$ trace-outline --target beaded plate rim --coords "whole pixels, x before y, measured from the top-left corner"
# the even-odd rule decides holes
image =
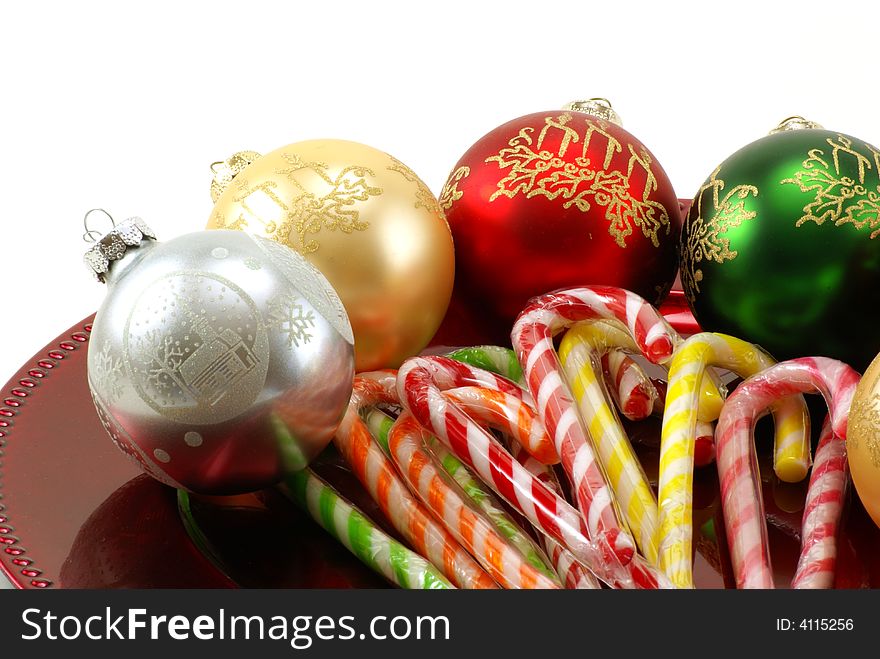
[[[27,556],[27,550],[10,522],[14,517],[14,512],[10,513],[3,491],[3,458],[10,436],[14,434],[14,420],[27,406],[53,372],[71,358],[74,351],[88,343],[94,318],[94,314],[74,325],[52,341],[25,363],[3,388],[0,410],[0,544],[4,545],[0,559],[0,569],[16,589],[45,589],[54,587],[54,582],[42,577],[43,573],[34,560]]]

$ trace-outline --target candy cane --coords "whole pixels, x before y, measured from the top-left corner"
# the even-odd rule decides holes
[[[543,535],[544,545],[558,575],[568,589],[600,589],[601,585],[594,575],[575,558],[573,554],[551,537]],[[559,495],[562,496],[562,492],[553,469],[539,462],[517,443],[515,439],[509,439],[510,452],[520,464]]]
[[[562,376],[562,370],[553,345],[553,335],[579,321],[592,320],[616,321],[626,327],[642,353],[657,364],[669,360],[675,344],[674,333],[659,313],[640,297],[621,289],[606,287],[591,287],[574,289],[533,298],[515,323],[511,336],[514,347],[524,368],[526,380],[538,406],[539,415],[554,440],[564,468],[570,479],[581,511],[592,537],[610,536],[627,544],[633,540],[622,524],[602,469],[588,440],[569,388]]]
[[[657,503],[652,489],[615,412],[606,399],[605,389],[596,368],[599,353],[608,346],[609,334],[602,324],[578,324],[565,334],[560,345],[559,354],[570,387],[604,470],[625,519],[636,538],[643,555],[653,564],[657,559],[657,541],[658,519]]]
[[[483,387],[460,387],[442,392],[446,398],[455,402],[477,422],[496,429],[517,440],[531,455],[544,464],[552,465],[560,461],[554,445],[534,410],[521,399],[506,393]]]
[[[794,589],[833,588],[835,577],[835,565],[837,558],[837,534],[849,480],[849,474],[845,440],[833,433],[830,417],[826,416],[816,453],[806,498],[801,535],[801,551],[797,568],[792,584]]]
[[[427,443],[442,466],[496,525],[501,533],[539,570],[546,569],[546,560],[542,553],[512,519],[495,498],[447,448],[432,436]],[[523,426],[499,423],[500,419],[491,413],[487,414],[486,407],[479,404],[477,395],[480,390],[499,394],[495,390],[463,387],[444,391],[443,395],[448,398],[459,396],[460,401],[462,391],[471,394],[463,399],[470,403],[467,407],[468,413],[479,421],[491,423],[494,419],[496,429],[508,432],[508,441],[538,466],[536,472],[546,479],[545,466],[519,445],[517,440],[531,435],[530,430],[524,430]],[[601,588],[594,575],[578,562],[574,555],[548,536],[542,535],[545,546],[558,576],[568,588]],[[389,403],[398,402],[396,391],[391,391],[395,379],[390,371],[361,374],[356,381],[355,390],[363,404],[380,402]],[[367,424],[380,444],[387,446],[387,435],[393,425],[392,419],[379,410],[370,409],[367,414]],[[525,404],[510,396],[506,401],[518,409]],[[509,356],[513,355],[512,350],[500,348],[493,353]],[[559,492],[555,479],[544,481]],[[458,358],[470,358],[470,354],[459,351]],[[510,363],[505,359],[500,363]]]
[[[447,357],[435,356],[424,358],[423,366],[431,372],[433,380],[437,387],[443,390],[469,386],[484,387],[502,392],[523,400],[528,403],[531,399],[529,392],[515,382],[503,376]],[[398,373],[398,383],[397,390],[399,395],[402,369]]]
[[[440,385],[454,387],[443,392],[444,396],[453,399],[467,412],[476,416],[476,420],[515,437],[538,459],[546,464],[556,464],[559,459],[552,441],[532,408],[526,401],[531,399],[529,394],[520,387],[507,379],[468,365],[458,364],[449,358],[434,358],[448,370],[453,365],[451,379],[441,380]],[[355,381],[353,397],[355,406],[360,411],[378,404],[400,404],[396,388],[397,372],[389,370],[359,373]],[[456,387],[455,382],[466,383],[470,386]]]
[[[495,580],[504,588],[551,589],[560,587],[555,579],[548,578],[525,560],[521,554],[501,537],[494,525],[470,507],[463,492],[444,479],[429,453],[423,447],[429,435],[408,412],[403,412],[394,424],[388,436],[389,449],[398,467],[411,487],[434,514],[472,554]]]
[[[716,452],[714,436],[716,425],[712,422],[701,420],[698,413],[698,419],[695,429],[694,452],[694,465],[698,467],[706,466],[712,463],[715,459]],[[667,383],[661,380],[651,379],[656,395],[655,406],[652,414],[662,419],[666,403]],[[705,404],[713,406],[717,403],[710,398],[715,394],[709,393],[704,387],[701,392],[699,406],[701,410]]]
[[[793,395],[817,391],[825,397],[831,412],[831,430],[837,441],[826,438],[821,464],[817,463],[811,478],[803,520],[802,551],[795,582],[806,587],[819,587],[833,582],[833,567],[836,550],[834,538],[841,510],[845,481],[845,442],[848,411],[860,375],[842,362],[817,357],[791,360],[771,366],[744,381],[729,398],[720,417],[717,432],[718,465],[723,509],[731,556],[738,588],[772,588],[773,584],[760,484],[754,451],[753,429],[757,418],[773,405]]]
[[[634,421],[644,419],[651,415],[657,403],[658,394],[651,380],[642,367],[625,351],[638,352],[638,348],[631,336],[617,325],[602,321],[577,325],[589,329],[583,330],[591,340],[593,351],[601,363],[601,368],[607,390],[620,413],[626,418]],[[707,382],[707,397],[718,391]],[[682,340],[674,332],[670,332],[676,345]],[[720,403],[716,410],[720,414]]]
[[[367,566],[400,587],[410,589],[450,589],[454,587],[433,565],[386,534],[309,468],[286,475],[284,491],[322,527],[338,540]]]
[[[440,465],[444,469],[494,525],[498,532],[514,547],[518,550],[529,564],[552,579],[556,577],[547,564],[547,559],[534,543],[479,481],[473,477],[466,467],[432,436],[423,435]],[[355,386],[358,403],[365,414],[365,422],[378,443],[390,453],[388,437],[394,422],[392,418],[380,410],[366,406],[370,404],[398,402],[395,386],[397,372],[385,371],[362,374],[357,378]],[[494,394],[505,395],[492,390],[473,387],[446,391],[443,396],[452,397],[465,393],[465,397],[469,402],[470,411],[479,420],[485,415],[497,423],[503,431],[507,415],[497,416],[495,410],[489,409],[494,401]],[[523,424],[506,429],[520,438],[531,436],[531,425]],[[517,410],[525,404],[511,396],[511,403]],[[484,406],[480,404],[485,400],[493,401]],[[455,534],[452,528],[447,523],[447,528]],[[486,399],[482,398],[481,392],[486,394]]]
[[[393,464],[373,439],[363,421],[358,415],[358,401],[366,384],[373,385],[371,381],[361,378],[358,384],[362,391],[353,393],[352,400],[334,437],[334,444],[350,465],[353,471],[394,526],[415,549],[432,563],[440,568],[455,585],[464,588],[497,588],[496,584],[491,578],[460,545],[444,526],[437,522],[401,481]]]
[[[591,572],[578,562],[574,555],[553,539],[545,536],[546,547],[551,561],[558,576],[563,582],[566,589],[601,589],[601,584]]]
[[[361,415],[371,434],[374,439],[388,454],[390,450],[388,446],[388,435],[396,419],[385,412],[377,408],[368,408],[361,411]]]
[[[662,418],[665,403],[666,385],[663,381],[650,378],[638,363],[621,350],[610,350],[602,355],[601,361],[607,388],[621,413],[627,418],[634,421],[642,420],[653,414]],[[725,387],[716,382],[716,378],[713,374],[703,380],[698,411],[698,422],[694,458],[695,466],[705,466],[712,463],[715,457],[714,436],[714,422],[720,413],[723,404]]]
[[[519,465],[498,443],[495,439],[463,412],[457,404],[445,400],[439,387],[452,388],[474,384],[474,376],[481,386],[493,375],[487,372],[463,373],[459,362],[440,357],[419,357],[409,359],[401,366],[398,376],[398,393],[403,404],[423,426],[435,435],[499,494],[522,513],[541,531],[553,536],[610,583],[622,587],[657,587],[665,584],[663,579],[657,580],[658,573],[639,557],[635,558],[631,538],[621,533],[619,527],[603,530],[592,542],[577,511]]]
[[[593,548],[585,533],[585,529],[574,509],[522,469],[485,430],[480,427],[453,402],[448,402],[441,393],[439,381],[448,389],[471,385],[471,380],[459,378],[460,374],[436,357],[416,357],[408,360],[401,366],[397,380],[399,396],[404,405],[423,426],[435,435],[497,492],[541,530],[555,537],[588,560],[594,559]]]
[[[358,373],[354,379],[353,390],[350,406],[359,412],[365,409],[381,404],[396,405],[400,403],[397,396],[396,385],[398,374],[397,370],[387,369],[368,372]]]
[[[628,419],[635,421],[646,418],[652,414],[657,398],[657,393],[649,378],[640,365],[622,350],[613,349],[601,354],[601,365],[607,389],[621,414]]]
[[[539,460],[534,449],[526,449],[522,443],[533,440],[530,425],[505,423],[506,418],[534,414],[533,410],[523,410],[525,404],[510,396],[505,402],[511,409],[497,418],[494,408],[499,392],[473,387],[445,390],[442,395],[457,401],[472,418],[504,433],[512,454],[516,451],[515,458],[534,475],[561,496],[561,491],[552,469],[546,466],[547,462]],[[579,563],[572,553],[548,536],[542,535],[545,546],[558,576],[569,589],[593,589],[601,587],[593,574]],[[438,457],[442,456],[443,464],[459,465],[461,469],[449,470],[453,473],[465,473],[474,481],[466,467],[435,439],[431,445]],[[481,394],[488,394],[488,399],[481,399]],[[460,482],[464,486],[473,484]]]
[[[662,418],[665,399],[665,382],[649,378],[641,366],[622,349],[610,348],[602,356],[602,365],[607,387],[619,411],[630,420],[637,421],[655,415]],[[708,376],[704,381],[700,399],[700,409],[695,450],[695,466],[705,466],[714,461],[714,425],[723,404],[723,395],[712,378]],[[470,365],[485,369],[508,378],[520,385],[524,384],[523,375],[515,354],[511,349],[495,346],[483,346],[455,351],[447,356]],[[628,333],[609,323],[595,322],[604,325],[616,342],[631,350],[638,350]]]
[[[714,364],[747,377],[773,365],[773,359],[750,343],[723,334],[701,333],[686,340],[676,351],[670,367],[668,392],[662,426],[659,470],[660,566],[678,587],[692,587],[692,501],[695,431],[699,393],[696,384],[702,381],[707,367]],[[808,445],[809,421],[803,396],[778,402],[775,412],[777,446]],[[798,467],[805,473],[809,452],[801,458]]]
[[[506,539],[523,554],[527,561],[537,569],[552,577],[556,575],[549,563],[549,559],[507,511],[490,490],[479,480],[472,475],[471,471],[440,442],[431,435],[427,444],[443,468],[464,491],[485,515],[491,520]]]
[[[501,375],[518,384],[524,384],[522,369],[515,354],[511,349],[497,346],[478,346],[461,349],[448,354],[447,357],[484,370]]]

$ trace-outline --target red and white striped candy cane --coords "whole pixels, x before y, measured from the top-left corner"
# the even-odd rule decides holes
[[[601,363],[607,388],[619,411],[626,418],[634,421],[644,419],[651,415],[657,400],[657,392],[650,379],[639,364],[623,351],[618,349],[606,351],[601,357]]]
[[[601,589],[601,584],[589,570],[578,562],[574,555],[553,539],[544,535],[546,552],[557,574],[562,581],[566,589]]]
[[[423,448],[429,435],[408,412],[403,412],[391,428],[388,438],[390,452],[398,468],[411,487],[434,514],[502,587],[510,589],[552,589],[560,587],[533,566],[499,534],[493,524],[470,506],[466,500],[466,496],[456,485],[444,478],[440,470],[434,463],[432,456]]]
[[[593,350],[599,356],[606,388],[621,414],[631,420],[643,419],[650,415],[653,409],[657,395],[651,381],[643,369],[626,351],[639,353],[639,349],[630,333],[617,324],[600,320],[592,323],[593,327],[589,334]],[[680,339],[674,332],[670,332],[675,340]]]
[[[797,569],[791,585],[796,589],[825,589],[833,587],[835,579],[835,565],[837,558],[837,536],[849,479],[845,440],[833,433],[830,416],[826,416],[815,455],[806,498],[801,531],[801,551]]]
[[[517,319],[511,335],[513,345],[522,364],[527,384],[537,403],[537,410],[555,444],[563,465],[571,481],[590,536],[596,538],[607,536],[612,546],[621,543],[621,552],[632,551],[633,539],[623,525],[604,473],[597,460],[563,373],[553,342],[554,335],[577,322],[592,320],[616,320],[627,328],[642,353],[657,364],[670,360],[676,342],[672,331],[661,315],[642,298],[625,290],[609,287],[590,287],[569,290],[533,298]]]
[[[528,439],[537,445],[534,439],[535,429],[543,427],[525,402],[515,396],[485,387],[462,387],[443,391],[444,396],[458,401],[477,422],[488,424],[507,434],[512,445],[534,464],[533,469],[542,476],[542,480],[559,493],[559,487],[551,470],[520,445],[518,440]],[[542,534],[548,555],[556,571],[566,588],[596,589],[600,586],[595,576],[580,563],[572,554],[556,541]],[[354,396],[361,408],[383,403],[394,404],[399,402],[396,387],[397,371],[376,371],[359,374],[355,381]],[[504,403],[510,407],[509,411],[492,410],[484,404],[485,400],[499,402],[499,396],[503,396]],[[463,373],[459,376],[463,381],[486,379],[481,374],[471,372],[468,376]],[[511,423],[514,417],[518,420],[527,416],[533,417],[524,423]]]
[[[503,432],[513,457],[537,478],[562,497],[561,490],[552,468],[536,456],[534,433],[534,424],[538,424],[543,432],[543,427],[533,410],[525,403],[512,396],[486,388],[464,387],[443,391],[444,396],[459,403],[473,420]],[[541,534],[549,558],[555,570],[567,589],[596,589],[601,587],[596,577],[559,543],[547,535]],[[509,408],[501,411],[496,408],[501,403]],[[523,445],[527,441],[533,444],[530,451]],[[550,446],[557,463],[558,459],[551,442]],[[543,441],[550,442],[546,435]]]
[[[601,585],[594,575],[573,556],[568,550],[555,540],[547,535],[543,535],[544,546],[558,576],[562,579],[566,589],[600,589]],[[562,496],[562,491],[553,469],[539,462],[514,439],[509,439],[509,445],[510,451],[514,458],[525,468],[559,495]]]
[[[534,409],[518,397],[486,387],[460,387],[444,391],[444,396],[454,401],[477,422],[494,428],[517,440],[533,457],[542,463],[549,465],[559,463],[559,458],[554,445]]]
[[[393,464],[373,439],[368,429],[358,414],[359,399],[367,389],[381,390],[381,384],[363,377],[357,384],[358,392],[354,394],[344,417],[334,437],[334,443],[359,479],[390,521],[415,550],[437,567],[459,588],[497,588],[497,584],[474,560],[442,524],[438,523],[431,514],[401,481]]]
[[[421,366],[431,374],[433,383],[441,390],[470,386],[483,387],[503,392],[530,403],[531,399],[529,392],[519,385],[507,378],[477,367],[472,366],[444,356],[422,357]],[[398,373],[398,393],[400,389],[399,385],[402,368]]]
[[[656,393],[649,378],[642,368],[626,351],[638,353],[639,349],[629,331],[615,323],[600,320],[592,322],[589,334],[592,351],[599,357],[607,390],[618,409],[626,418],[633,420],[643,419],[651,414],[656,398]],[[678,339],[677,335],[673,334],[673,338]]]
[[[728,399],[723,408],[716,432],[717,458],[723,510],[730,552],[738,588],[772,588],[773,584],[763,505],[754,449],[753,431],[757,419],[779,401],[797,394],[815,392],[821,393],[827,401],[831,415],[832,432],[841,442],[845,441],[850,403],[860,377],[858,373],[845,364],[828,358],[812,357],[791,360],[774,365],[745,380]],[[835,528],[840,514],[839,501],[817,512],[814,508],[823,506],[822,497],[813,492],[813,512],[805,511],[805,520],[812,522],[829,517]],[[804,549],[810,556],[801,555],[806,564],[799,571],[807,572],[809,560],[828,557],[833,540],[830,545],[823,543],[813,554],[805,543]],[[843,496],[838,487],[825,494],[833,501]],[[817,488],[827,486],[828,480],[815,479]],[[816,532],[808,528],[805,535],[811,535],[815,546]]]
[[[448,453],[447,449],[421,427],[407,411],[397,423],[390,423],[390,429],[374,436],[390,455],[412,490],[447,528],[456,537],[502,586],[509,588],[559,588],[552,572],[541,566],[546,559],[540,551],[505,513],[499,503],[493,504],[494,496],[484,490],[482,499],[472,500],[467,496],[473,493],[465,487],[467,494],[452,483],[440,469],[446,470],[446,462],[437,455],[438,449]],[[534,412],[519,398],[486,387],[464,387],[443,392],[447,398],[464,401],[467,411],[478,420],[522,440],[535,441],[535,435],[544,431]],[[361,373],[354,386],[360,411],[375,411],[372,406],[382,403],[399,404],[396,388],[396,371]],[[461,485],[462,473],[448,474]],[[510,405],[510,410],[499,409],[500,404]],[[484,514],[491,509],[496,515]],[[475,485],[476,479],[468,475]]]
[[[516,438],[529,452],[544,464],[554,464],[560,462],[554,446],[537,414],[528,402],[531,398],[527,391],[507,379],[443,357],[435,357],[431,360],[446,369],[452,364],[457,364],[456,368],[444,371],[446,378],[438,371],[441,388],[452,387],[443,391],[444,396],[455,401],[478,422],[489,426]],[[381,404],[400,405],[397,388],[397,370],[381,370],[357,374],[353,389],[353,401],[359,410]],[[457,382],[469,383],[463,386],[455,386]],[[454,377],[449,376],[450,370],[456,371]]]
[[[434,434],[501,496],[522,513],[541,531],[557,539],[610,584],[622,587],[657,587],[666,584],[658,572],[642,560],[635,560],[632,539],[627,536],[621,538],[619,528],[613,528],[591,540],[576,510],[523,468],[491,435],[472,420],[455,402],[446,400],[437,384],[451,388],[474,384],[472,373],[462,377],[459,362],[439,357],[416,357],[406,361],[399,370],[397,386],[401,402],[425,428]],[[489,377],[499,377],[485,372],[479,372],[478,384],[486,383]],[[468,366],[468,371],[481,371]],[[454,368],[446,368],[450,361]]]

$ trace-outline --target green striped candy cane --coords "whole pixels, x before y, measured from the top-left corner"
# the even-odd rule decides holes
[[[447,355],[451,359],[501,375],[521,385],[525,383],[521,366],[514,351],[511,349],[498,346],[477,346],[457,350]]]
[[[545,554],[541,550],[510,516],[491,491],[472,475],[469,469],[436,438],[432,438],[428,447],[434,454],[440,467],[454,480],[485,515],[493,522],[501,536],[510,542],[532,566],[555,581],[559,577],[550,566]],[[380,409],[372,408],[367,412],[365,421],[371,433],[378,443],[387,452],[388,434],[395,420]]]
[[[362,513],[309,468],[286,475],[284,492],[302,508],[323,528],[339,541],[366,565],[395,584],[406,589],[450,589],[454,588],[439,570],[421,556],[407,548],[383,532]]]

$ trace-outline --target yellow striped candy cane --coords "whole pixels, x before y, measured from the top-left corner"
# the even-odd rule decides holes
[[[651,487],[614,410],[607,400],[601,374],[601,366],[593,362],[607,348],[634,343],[626,332],[602,323],[584,323],[571,328],[564,336],[558,353],[575,399],[595,449],[626,522],[635,537],[644,557],[655,565],[658,557],[657,546],[658,516],[657,503]]]
[[[630,333],[615,321],[600,321],[579,323],[570,330],[583,328],[584,337],[593,340],[594,349],[600,354],[617,350],[639,355],[639,349]],[[724,403],[726,392],[712,369],[709,369],[703,380],[703,384],[700,395],[699,421],[708,423],[716,421],[720,415]],[[670,335],[675,345],[679,345],[684,341],[675,331],[669,328]]]
[[[774,364],[772,358],[752,344],[724,334],[702,333],[690,337],[677,348],[670,365],[669,382],[662,426],[659,474],[659,566],[677,587],[693,587],[692,562],[692,506],[694,441],[698,414],[699,390],[697,383],[702,382],[707,367],[715,366],[727,369],[743,377],[748,377]],[[805,476],[809,463],[809,418],[803,396],[783,399],[774,409],[776,456],[784,455],[786,462],[782,470],[790,474],[801,471]]]
[[[646,558],[653,563],[657,562],[658,518],[657,502],[650,484],[610,402],[601,378],[601,367],[598,360],[603,353],[610,350],[624,350],[638,354],[638,348],[630,333],[612,322],[599,321],[578,324],[567,332],[560,345],[559,357],[592,441],[625,520]],[[705,375],[700,395],[700,413],[716,419],[724,401],[709,375]],[[680,344],[681,338],[674,334],[673,340]]]

